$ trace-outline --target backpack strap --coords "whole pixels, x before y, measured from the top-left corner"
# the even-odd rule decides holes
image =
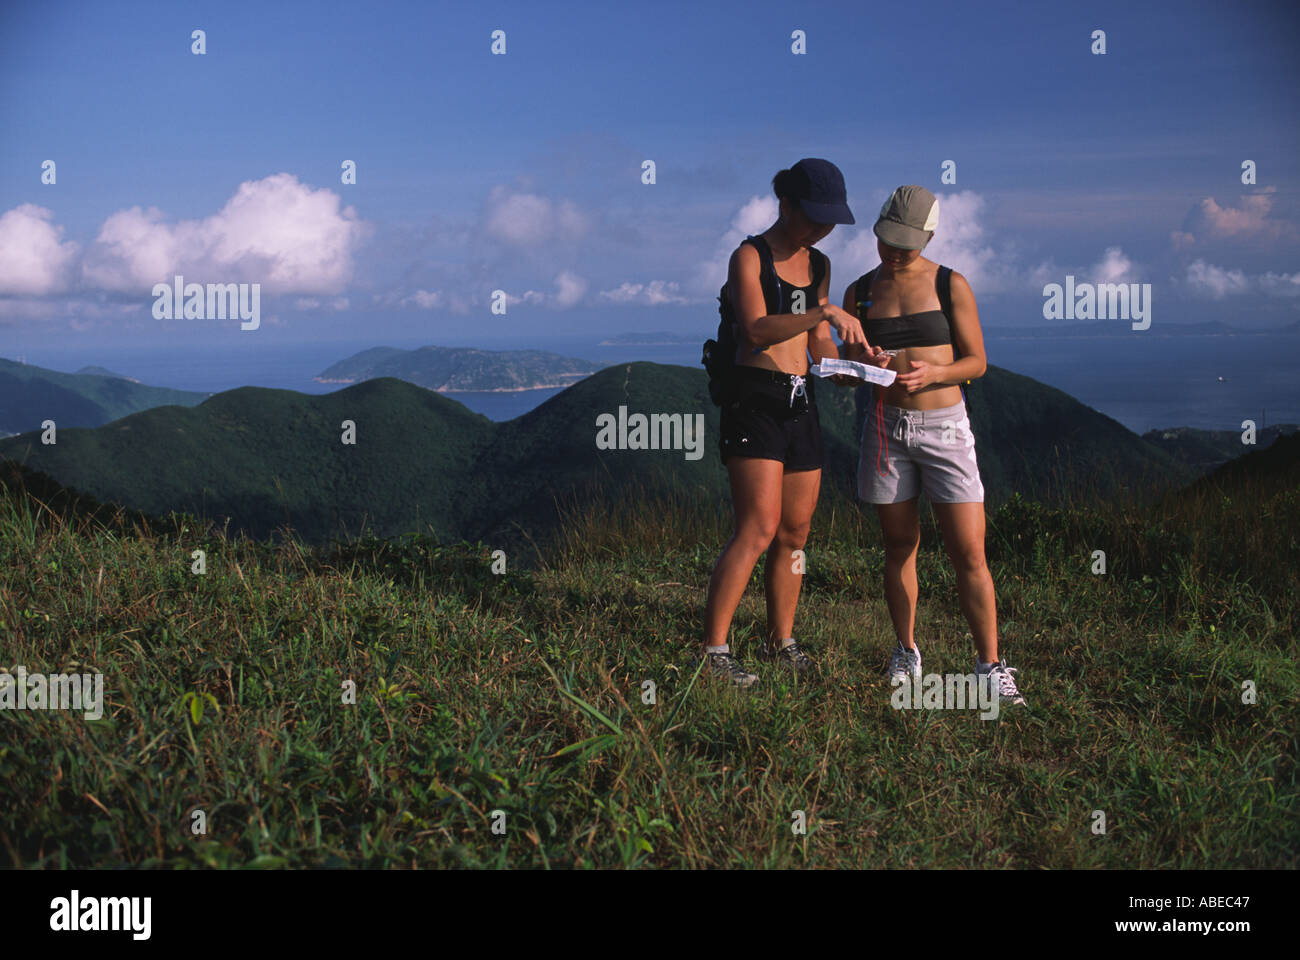
[[[826,274],[827,266],[827,259],[822,252],[810,246],[811,270],[812,277],[811,284],[815,289],[820,289],[820,285]]]
[[[940,266],[936,275],[936,289],[942,311],[948,323],[955,359],[960,359],[960,351],[952,327],[953,319],[953,310],[951,294],[951,268],[944,266]]]
[[[871,290],[876,268],[861,276],[855,283],[854,290],[856,313],[859,320],[865,321],[865,316],[871,301]]]
[[[781,294],[771,249],[765,240],[760,236],[751,235],[743,242],[750,243],[760,255],[760,284],[763,292],[768,315],[774,315],[779,312],[781,304]]]
[[[955,361],[961,358],[961,353],[952,326],[953,321],[951,287],[952,268],[940,266],[936,278],[936,287],[942,310],[948,322]],[[966,397],[964,389],[958,384],[965,403]],[[967,379],[966,384],[970,385],[971,381]]]

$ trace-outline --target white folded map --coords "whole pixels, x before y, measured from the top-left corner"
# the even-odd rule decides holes
[[[820,377],[828,377],[836,375],[845,375],[878,385],[887,387],[893,383],[897,375],[895,371],[853,361],[834,358],[824,358],[820,363],[810,366],[809,372]]]

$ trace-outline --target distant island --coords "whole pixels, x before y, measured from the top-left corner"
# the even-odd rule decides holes
[[[96,365],[91,365],[83,367],[76,371],[76,375],[88,375],[109,377],[115,379],[125,380],[132,383],[141,383],[138,379],[125,376]]]
[[[360,352],[331,366],[312,379],[316,382],[349,384],[384,377],[391,377],[439,392],[508,392],[567,387],[595,372],[599,365],[583,360],[542,351],[494,351],[471,348],[455,348],[430,345],[413,350],[379,347]]]
[[[659,331],[657,332],[632,332],[614,335],[599,342],[598,346],[674,346],[688,344],[702,344],[703,340],[699,334],[684,334]]]

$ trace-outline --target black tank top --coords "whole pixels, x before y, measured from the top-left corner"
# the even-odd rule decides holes
[[[770,315],[794,313],[794,296],[796,291],[804,291],[802,312],[808,312],[817,305],[819,288],[825,273],[825,256],[814,248],[809,248],[811,281],[807,286],[797,286],[781,279],[776,270],[770,247],[762,236],[755,236],[745,242],[752,242],[760,254],[760,260],[763,265],[770,267],[771,275],[779,294],[777,303],[772,304],[767,285],[763,284],[765,302]]]

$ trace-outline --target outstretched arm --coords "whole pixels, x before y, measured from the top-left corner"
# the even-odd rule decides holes
[[[845,345],[844,359],[886,367],[890,361],[889,355],[881,348],[871,345],[866,339],[864,334],[863,342],[859,345]],[[856,296],[856,281],[846,288],[843,299],[843,310],[856,314],[857,309]]]

